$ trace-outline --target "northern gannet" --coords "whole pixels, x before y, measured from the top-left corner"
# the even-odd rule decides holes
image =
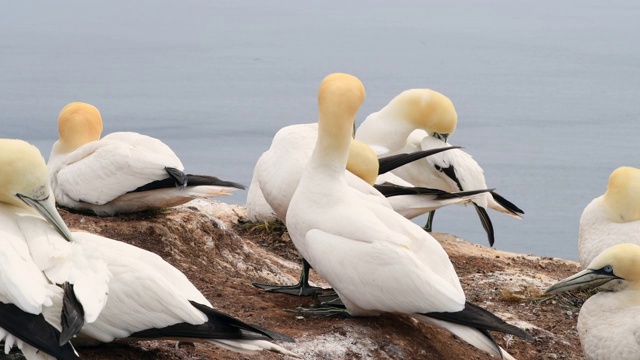
[[[304,171],[288,209],[286,221],[291,237],[299,252],[335,290],[351,315],[360,316],[376,315],[385,312],[404,314],[443,328],[482,350],[501,358],[509,356],[490,336],[487,330],[498,330],[529,338],[525,332],[504,322],[487,311],[467,302],[457,275],[446,253],[436,240],[418,226],[390,208],[362,198],[346,181],[345,173],[355,115],[365,96],[364,86],[357,78],[346,74],[331,74],[324,79],[318,92],[319,124],[317,141],[313,154]]]
[[[10,206],[17,207],[23,200],[29,204],[43,204],[38,209],[48,214],[47,219],[58,229],[64,229],[71,242],[61,236],[42,218],[28,213],[22,214],[14,211],[15,225],[23,231],[25,238],[40,234],[39,238],[22,240],[30,255],[39,258],[39,263],[49,262],[51,267],[43,272],[62,272],[65,268],[85,263],[78,257],[90,256],[91,261],[103,263],[108,270],[109,280],[92,287],[88,283],[92,278],[78,279],[72,288],[80,300],[91,289],[99,299],[107,298],[97,314],[87,312],[90,308],[85,307],[85,317],[96,317],[87,320],[78,336],[86,337],[104,342],[131,337],[138,339],[160,339],[167,338],[192,341],[206,341],[241,353],[252,354],[264,349],[294,356],[298,356],[269,340],[291,340],[287,336],[246,324],[237,319],[213,309],[212,305],[181,272],[155,254],[128,244],[85,232],[70,232],[54,207],[46,165],[37,148],[25,142],[16,140],[0,140],[0,168],[3,172],[0,200],[16,198]],[[70,245],[85,252],[72,252],[72,260],[64,251]],[[42,229],[35,229],[38,220],[51,229],[48,234]],[[51,303],[61,311],[63,307],[62,299],[52,299]],[[30,296],[45,297],[34,293]],[[79,275],[70,271],[71,275]]]
[[[286,216],[288,207],[303,170],[310,158],[317,138],[318,124],[288,125],[277,132],[268,151],[264,152],[256,164],[246,205],[250,219],[269,220],[272,214],[286,224]],[[382,177],[386,180],[394,183],[379,184],[376,191],[370,186],[376,182],[381,171],[386,172],[422,157],[429,156],[444,149],[451,151],[450,147],[410,153],[389,158],[378,159],[373,151],[368,145],[352,139],[346,173],[347,180],[350,186],[360,191],[361,195],[392,208],[410,219],[446,205],[464,202],[486,189],[473,192],[450,193],[439,190],[414,187],[398,178],[391,178],[391,174]],[[319,291],[318,287],[308,286],[309,264],[303,259],[301,275],[299,283],[291,286],[272,285],[255,283],[254,285],[271,292],[279,292],[297,295],[306,295]]]
[[[606,193],[592,200],[585,208],[581,216],[579,224],[579,244],[578,249],[580,264],[584,269],[597,255],[605,249],[619,243],[635,243],[640,245],[640,169],[625,166],[618,168],[612,172],[609,178]]]
[[[612,281],[622,282],[623,286],[616,287],[616,291],[600,291],[586,300],[580,309],[577,326],[578,331],[585,358],[589,360],[635,360],[640,358],[640,323],[638,319],[640,315],[640,246],[636,244],[618,244],[604,250],[591,261],[586,269],[553,285],[547,289],[545,293],[558,293],[581,288],[592,288],[600,286]]]
[[[51,294],[44,304],[45,280],[50,284],[63,286],[60,345],[66,343],[77,333],[84,323],[95,321],[106,302],[110,274],[105,262],[92,245],[80,245],[74,242],[71,233],[56,210],[50,187],[45,161],[36,147],[22,140],[0,139],[0,237],[8,239],[19,252],[18,256],[23,262],[12,271],[25,271],[21,278],[25,281],[26,291],[34,291],[32,300],[38,299],[39,306],[51,304]],[[23,302],[12,303],[33,314],[38,314],[42,309],[34,304],[28,309],[22,306]],[[28,280],[38,282],[40,289],[27,285]],[[37,276],[33,269],[27,270],[28,265],[41,272]]]
[[[0,188],[7,191],[0,191],[0,338],[4,343],[4,351],[7,355],[14,345],[20,349],[28,360],[61,359],[79,359],[70,342],[60,345],[61,315],[60,307],[53,306],[56,297],[61,303],[64,293],[62,289],[49,281],[33,260],[20,225],[15,221],[17,212],[28,218],[30,210],[16,194],[27,195],[33,191],[27,190],[30,186],[27,181],[13,182],[13,166],[22,166],[14,161],[7,162],[8,157],[13,155],[5,152],[9,150],[23,150],[22,146],[17,148],[3,146],[5,141],[0,141],[0,162],[3,166],[0,170]],[[42,225],[50,227],[45,220]]]
[[[378,149],[378,155],[392,155],[399,152],[410,152],[450,146],[446,139],[455,131],[457,124],[457,114],[451,101],[441,93],[428,89],[413,89],[402,92],[387,105],[379,111],[368,116],[356,131],[356,138]],[[408,164],[395,170],[394,174],[416,186],[440,189],[451,192],[487,189],[483,170],[470,155],[459,149],[453,149]],[[489,244],[493,246],[495,240],[494,229],[486,210],[490,208],[521,219],[522,210],[492,190],[491,192],[476,196],[469,201],[475,208],[488,235]],[[430,232],[433,216],[432,212],[425,228]]]
[[[115,132],[100,138],[102,131],[102,120],[98,109],[91,105],[79,102],[74,102],[65,106],[61,111],[58,119],[59,139],[53,145],[48,164],[52,187],[58,205],[77,210],[89,210],[99,215],[107,216],[119,213],[127,213],[171,207],[186,203],[194,198],[227,195],[238,189],[244,189],[244,185],[222,180],[212,176],[184,174],[184,166],[172,150],[158,139],[132,132]]]

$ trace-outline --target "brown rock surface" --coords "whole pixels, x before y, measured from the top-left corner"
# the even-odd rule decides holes
[[[489,359],[488,355],[459,340],[444,330],[416,322],[406,317],[391,314],[373,318],[327,318],[303,317],[282,310],[313,306],[313,298],[266,293],[250,285],[253,281],[266,282],[294,283],[299,275],[298,256],[282,225],[242,224],[244,208],[221,203],[199,200],[180,207],[160,212],[104,218],[61,211],[63,217],[72,229],[88,231],[132,244],[156,253],[185,273],[217,309],[251,323],[287,334],[296,339],[296,343],[282,345],[308,359]],[[541,294],[546,286],[577,271],[578,263],[559,259],[509,253],[471,244],[452,235],[434,234],[449,254],[460,277],[468,300],[484,307],[512,323],[525,328],[536,338],[533,342],[493,333],[499,343],[517,359],[584,359],[575,328],[581,298],[574,295],[548,297]],[[167,341],[145,341],[78,349],[82,359],[282,359],[279,355],[265,352],[253,357],[239,354],[205,343],[190,344]],[[316,284],[327,286],[322,280],[312,277]]]

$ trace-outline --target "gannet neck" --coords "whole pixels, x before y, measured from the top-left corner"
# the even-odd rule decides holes
[[[360,80],[353,76],[346,74],[337,73],[327,76],[321,83],[318,94],[319,121],[318,122],[318,137],[316,145],[311,161],[317,166],[321,166],[325,168],[344,173],[352,138],[352,130],[356,113],[365,98],[365,90]]]
[[[609,178],[607,189],[603,197],[603,203],[604,207],[607,211],[610,221],[620,223],[640,220],[640,168],[626,167],[620,167],[613,171]]]
[[[352,140],[346,167],[348,171],[354,174],[371,185],[374,185],[378,175],[379,167],[379,163],[375,153],[371,147],[364,143],[357,140]]]
[[[48,173],[45,161],[36,147],[22,140],[8,139],[0,139],[0,185],[0,202],[22,208],[30,209],[30,207],[19,198],[18,195],[26,196],[36,200],[46,200],[49,196],[51,192],[49,181]]]
[[[99,110],[95,107],[89,104],[80,102],[72,102],[64,107],[59,114],[58,121],[59,139],[54,145],[54,151],[61,153],[68,153],[87,143],[99,140],[103,129],[102,119]]]

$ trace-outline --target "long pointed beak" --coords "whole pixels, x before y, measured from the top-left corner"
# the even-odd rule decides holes
[[[42,200],[36,200],[18,193],[17,195],[20,199],[28,205],[36,210],[68,241],[71,242],[72,238],[71,232],[59,214],[55,206],[55,203],[52,197],[50,196]]]
[[[545,290],[546,294],[558,293],[583,288],[593,288],[604,284],[612,280],[621,279],[621,278],[611,273],[606,273],[600,270],[594,270],[586,269],[560,281]]]

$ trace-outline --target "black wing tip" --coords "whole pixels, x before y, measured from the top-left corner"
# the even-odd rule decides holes
[[[443,190],[420,187],[407,187],[386,182],[382,184],[375,184],[373,187],[386,197],[389,197],[405,195],[438,195],[449,194]]]
[[[496,202],[509,211],[515,215],[524,215],[525,213],[524,211],[514,204],[505,198],[494,191],[490,192]]]
[[[84,311],[81,303],[80,303],[75,295],[72,284],[65,282],[63,286],[64,291],[62,312],[61,317],[61,325],[62,329],[60,333],[59,344],[61,346],[68,343],[82,328],[84,324]]]
[[[12,335],[39,350],[61,360],[76,360],[80,359],[70,342],[59,346],[60,332],[47,322],[42,314],[35,315],[24,311],[13,304],[7,303],[0,303],[0,326]]]
[[[165,170],[170,177],[175,181],[175,186],[179,188],[183,188],[187,186],[188,182],[188,175],[187,175],[182,171],[176,168],[170,167],[165,167]]]
[[[487,234],[490,247],[493,247],[495,240],[495,235],[493,226],[489,216],[486,210],[482,207],[474,203],[475,208],[478,214],[482,224]]]
[[[243,190],[245,190],[246,186],[242,184],[235,182],[223,180],[215,176],[203,175],[187,174],[189,186],[198,186],[202,185],[231,187]]]
[[[205,305],[190,300],[189,302],[196,308],[204,313],[212,320],[211,318],[225,322],[227,325],[239,330],[243,337],[248,335],[248,338],[255,339],[256,336],[266,339],[279,341],[294,342],[294,339],[284,334],[274,331],[265,329],[255,325],[250,325],[236,318]]]
[[[403,153],[379,158],[379,169],[378,174],[380,175],[412,162],[438,153],[449,150],[462,148],[459,146],[448,146],[444,147],[426,150],[418,151],[411,153]]]
[[[436,319],[471,327],[481,331],[495,331],[510,334],[524,339],[531,342],[535,339],[531,335],[524,330],[516,326],[507,323],[496,315],[481,307],[467,301],[465,307],[462,311],[449,313],[445,312],[426,313],[422,315]]]
[[[285,334],[263,328],[254,324],[249,325],[258,330],[262,333],[265,334],[275,341],[290,342],[295,342],[295,340],[291,337]]]

